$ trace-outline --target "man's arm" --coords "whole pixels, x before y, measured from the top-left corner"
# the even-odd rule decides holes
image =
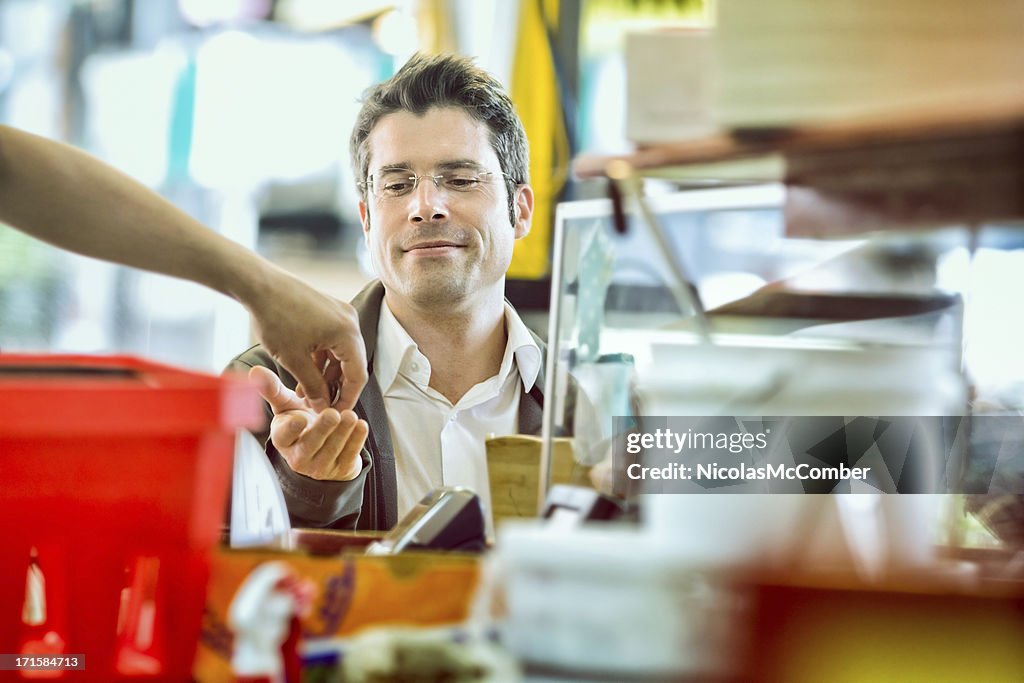
[[[238,244],[205,227],[154,192],[102,162],[72,147],[0,125],[0,221],[59,247],[89,256],[193,281],[234,298],[249,310],[255,321],[257,333],[267,350],[295,376],[316,409],[324,409],[333,399],[321,370],[331,357],[339,361],[342,384],[337,404],[342,411],[353,407],[367,379],[365,350],[358,328],[358,318],[351,305],[329,297]]]

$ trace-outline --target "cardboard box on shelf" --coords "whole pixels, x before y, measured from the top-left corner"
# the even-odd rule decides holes
[[[698,28],[672,28],[630,33],[626,36],[627,103],[626,120],[627,138],[640,145],[703,137],[713,132],[712,107],[712,39],[709,30]]]
[[[1019,39],[1024,20],[1024,5],[1017,0],[993,0],[982,5],[951,0],[907,0],[897,3],[881,0],[807,2],[803,0],[732,0],[718,4],[715,49],[717,75],[714,114],[719,125],[732,129],[788,128],[869,117],[875,118],[946,109],[965,112],[1012,107],[1024,110],[1024,92],[1019,81],[1024,69],[1024,42]]]

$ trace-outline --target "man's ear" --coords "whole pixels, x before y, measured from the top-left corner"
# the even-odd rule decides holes
[[[361,223],[364,234],[369,232],[369,220],[370,220],[368,208],[365,201],[361,200],[358,203],[358,209]]]
[[[529,233],[534,209],[534,194],[531,186],[525,184],[516,187],[516,196],[514,204],[515,220],[513,225],[515,232],[515,239],[520,239],[524,237]]]

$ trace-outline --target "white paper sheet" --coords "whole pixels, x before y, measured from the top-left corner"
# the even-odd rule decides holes
[[[276,474],[258,441],[248,432],[243,430],[237,434],[234,460],[230,539],[230,547],[245,547],[285,544],[291,526],[286,504]]]

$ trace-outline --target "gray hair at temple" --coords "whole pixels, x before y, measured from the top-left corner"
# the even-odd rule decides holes
[[[529,182],[529,152],[525,131],[510,99],[499,82],[491,75],[478,67],[468,58],[452,55],[425,56],[417,54],[405,63],[394,76],[366,90],[350,141],[351,160],[362,200],[367,200],[365,187],[370,161],[367,140],[372,130],[382,117],[398,111],[406,111],[420,116],[435,107],[459,108],[488,127],[491,144],[505,173],[510,223],[515,224],[515,186]]]

